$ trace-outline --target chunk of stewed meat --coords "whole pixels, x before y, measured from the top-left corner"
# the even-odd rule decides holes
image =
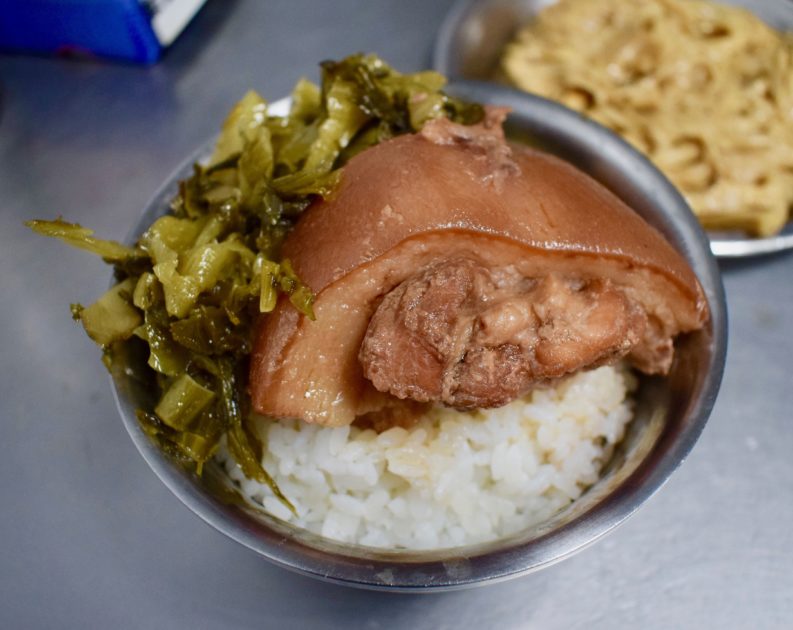
[[[492,269],[468,257],[437,263],[401,283],[381,300],[370,321],[358,355],[365,375],[377,389],[402,399],[440,403],[459,408],[493,407],[503,405],[537,385],[623,357],[642,344],[647,319],[640,307],[610,282],[598,280],[587,282],[550,273],[536,278],[526,278],[511,268]]]

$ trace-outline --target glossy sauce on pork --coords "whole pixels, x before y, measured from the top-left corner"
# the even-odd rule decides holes
[[[277,417],[295,417],[332,426],[347,424],[362,415],[400,406],[400,401],[437,402],[463,409],[503,405],[537,385],[626,356],[641,371],[664,374],[672,364],[674,336],[701,327],[707,319],[707,306],[693,271],[664,238],[607,190],[566,163],[543,153],[505,143],[501,129],[504,110],[492,110],[483,124],[467,128],[442,119],[428,124],[421,134],[398,137],[368,150],[348,162],[335,195],[310,207],[285,242],[283,253],[316,295],[314,323],[299,314],[284,300],[260,324],[251,364],[251,394],[256,411]]]

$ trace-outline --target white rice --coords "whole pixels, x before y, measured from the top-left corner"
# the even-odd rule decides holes
[[[604,367],[572,377],[551,389],[538,390],[502,408],[465,413],[437,407],[411,429],[393,428],[379,434],[355,427],[325,428],[296,421],[261,421],[260,431],[267,445],[262,463],[297,510],[297,518],[264,485],[247,479],[226,452],[220,456],[228,472],[249,499],[277,517],[328,538],[375,547],[421,549],[450,547],[493,540],[543,521],[574,501],[594,482],[633,415],[629,395],[635,379],[623,368]]]

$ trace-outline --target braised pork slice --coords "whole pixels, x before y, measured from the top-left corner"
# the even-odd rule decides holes
[[[701,288],[687,263],[659,233],[602,186],[564,162],[546,154],[506,144],[500,127],[504,111],[494,110],[482,125],[464,127],[441,120],[428,124],[421,134],[398,137],[366,150],[346,164],[339,187],[330,199],[315,203],[304,214],[284,244],[283,253],[315,294],[316,321],[309,321],[284,300],[260,322],[252,356],[250,385],[253,405],[259,413],[337,426],[407,403],[437,402],[460,408],[490,407],[504,404],[537,385],[624,357],[643,372],[664,374],[672,364],[675,335],[702,327],[709,315]]]

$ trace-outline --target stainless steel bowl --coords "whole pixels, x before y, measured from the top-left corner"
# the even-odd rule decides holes
[[[251,507],[227,501],[222,488],[229,482],[218,467],[210,466],[204,481],[185,473],[149,440],[136,423],[135,408],[151,408],[153,395],[137,377],[145,357],[129,357],[126,371],[114,379],[119,411],[132,440],[155,473],[183,503],[213,527],[278,565],[325,580],[365,588],[401,591],[433,591],[460,588],[515,577],[557,562],[599,539],[629,516],[664,483],[688,454],[705,425],[721,382],[726,346],[726,311],[720,275],[706,238],[681,196],[647,160],[608,130],[552,102],[505,88],[473,83],[454,83],[450,88],[454,94],[479,102],[508,105],[514,110],[508,121],[509,134],[563,157],[602,182],[666,235],[692,266],[702,284],[710,306],[711,319],[707,329],[680,339],[674,368],[669,378],[643,378],[637,396],[637,413],[625,439],[609,463],[601,480],[570,506],[549,521],[493,543],[429,552],[390,552],[333,542],[289,525]],[[166,210],[177,189],[178,180],[190,175],[192,164],[210,154],[209,143],[194,154],[171,176],[146,209],[130,241]]]
[[[544,8],[558,0],[458,0],[445,19],[437,36],[433,59],[433,67],[451,79],[492,80],[504,47],[531,18]],[[793,249],[793,220],[789,222],[778,235],[762,238],[749,238],[738,232],[710,232],[709,236],[713,253],[718,257],[731,258],[762,255]],[[793,31],[793,0],[719,0],[723,4],[738,6],[748,9],[772,27],[785,31]]]

